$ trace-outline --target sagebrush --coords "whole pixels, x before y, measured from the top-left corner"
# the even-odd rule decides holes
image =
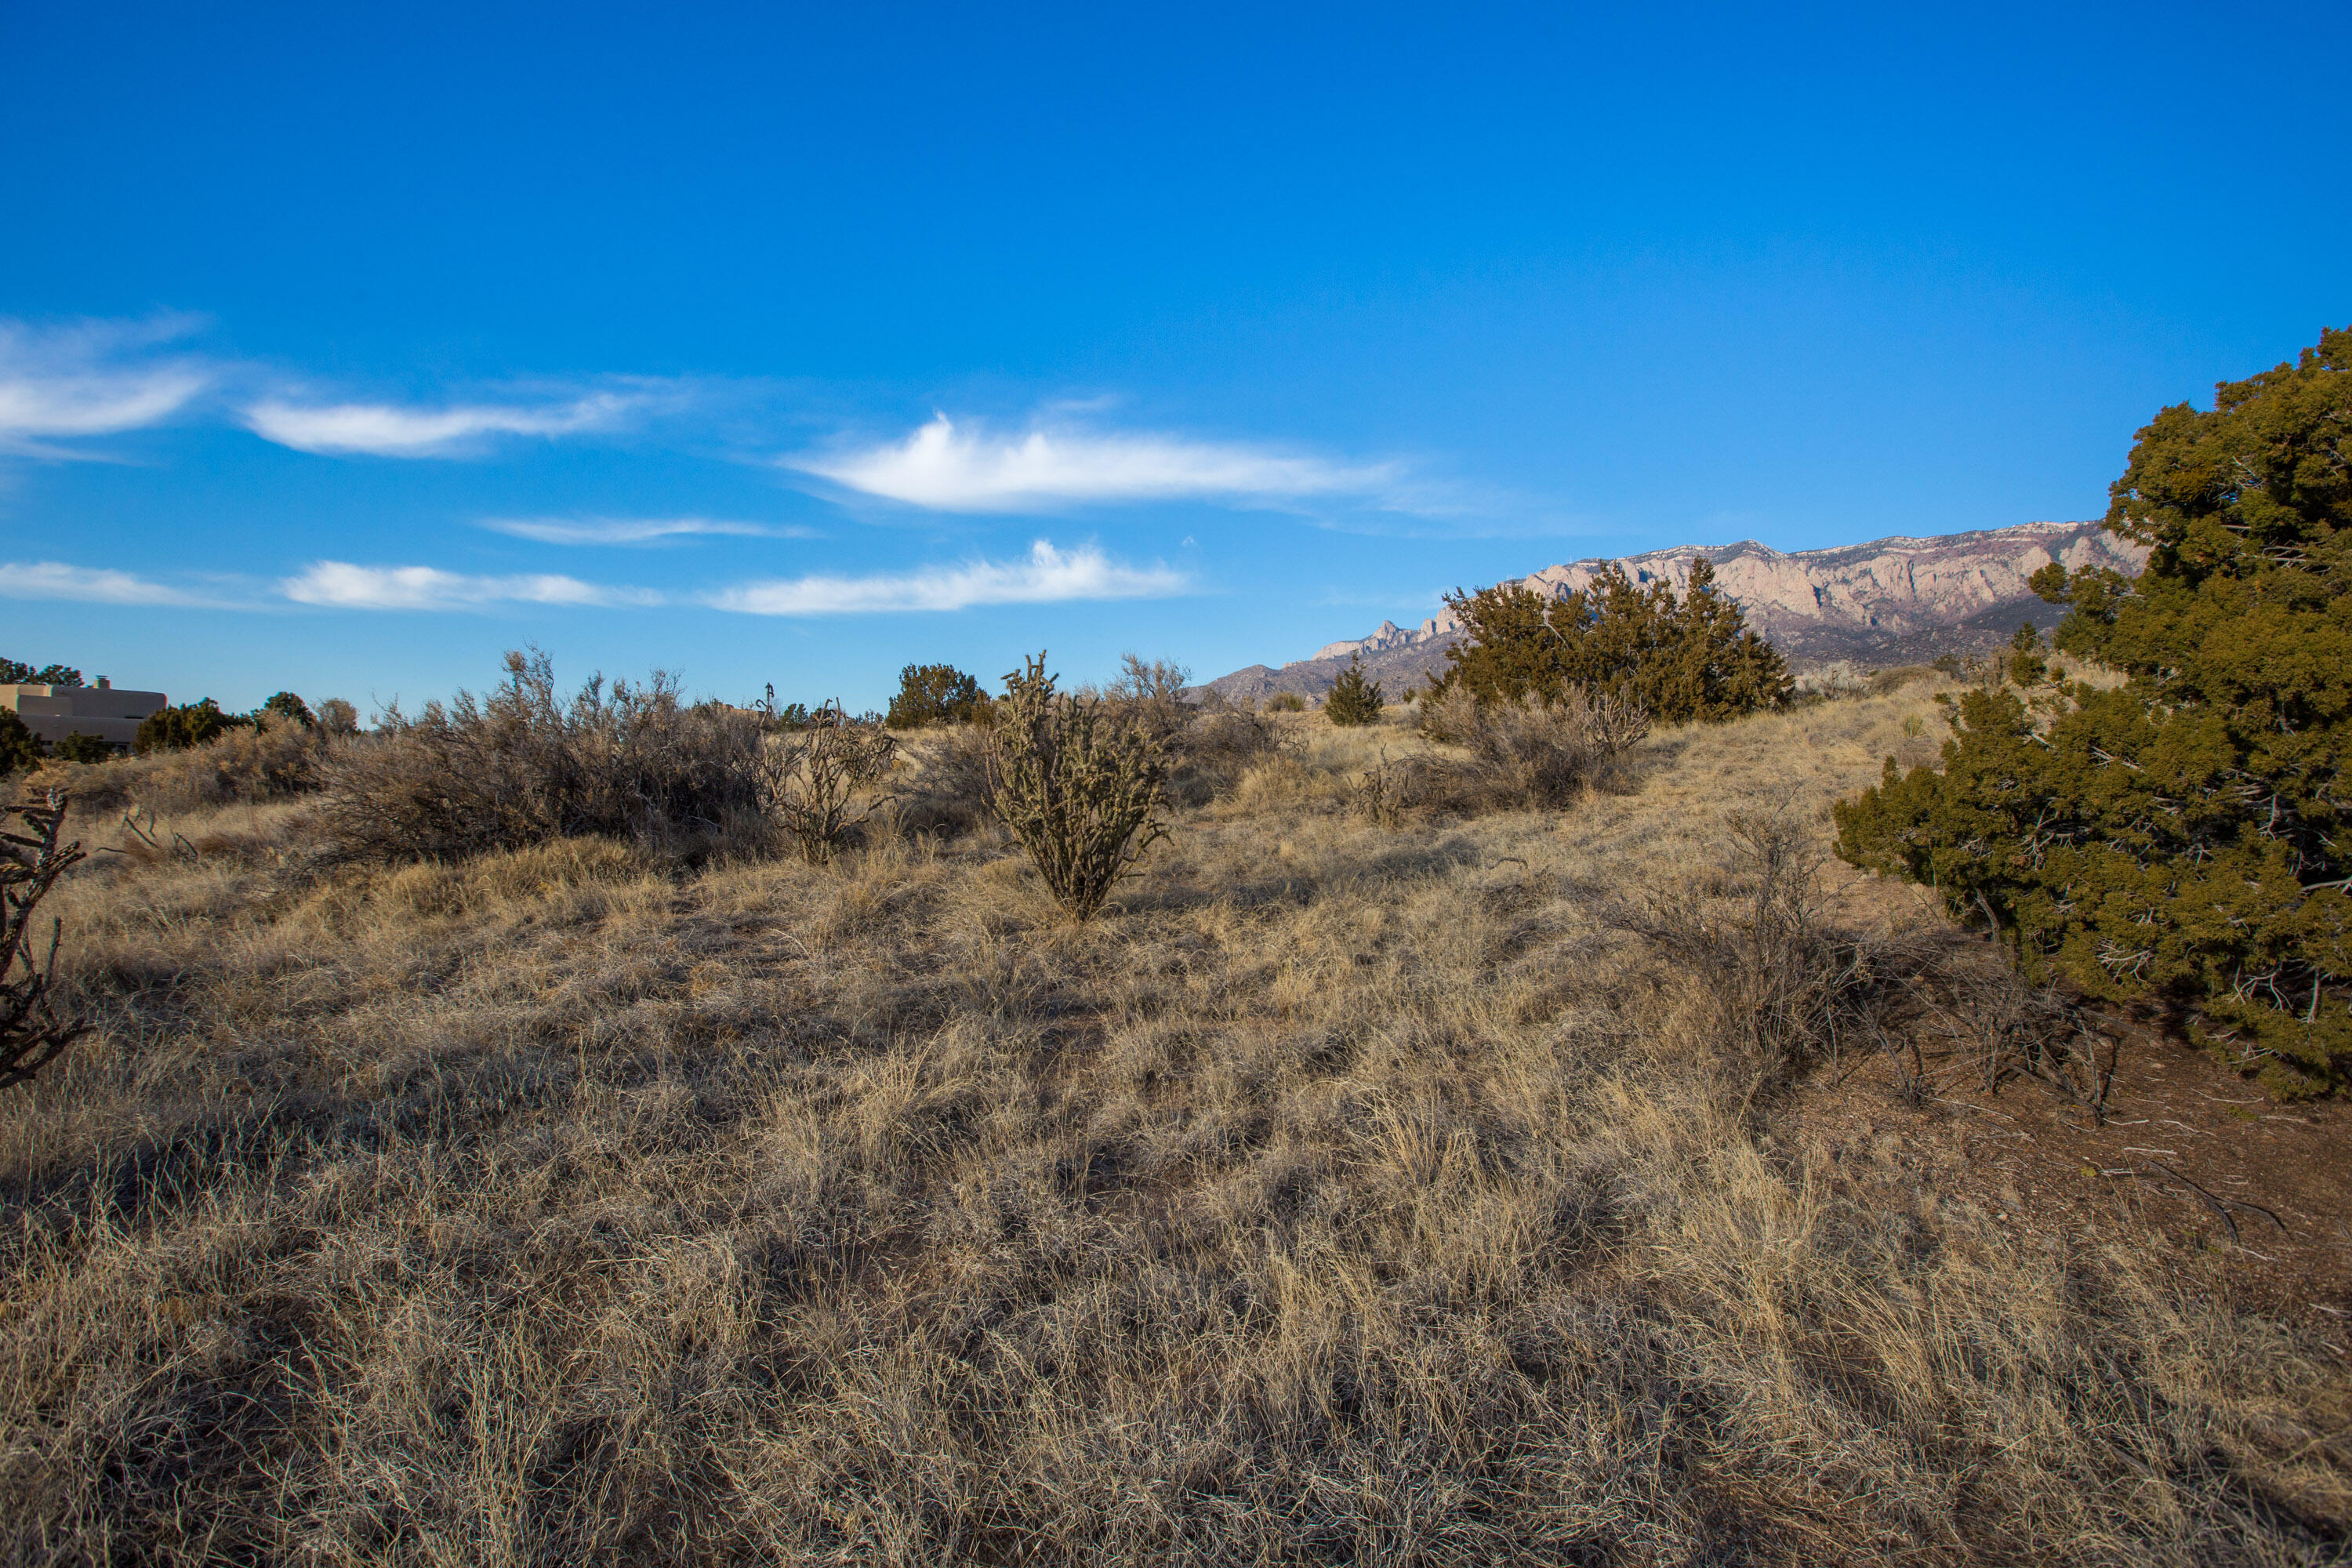
[[[652,842],[719,831],[759,813],[765,739],[757,714],[712,703],[687,704],[670,677],[658,673],[639,686],[592,678],[568,701],[558,694],[549,657],[536,649],[507,656],[507,679],[484,698],[463,691],[449,704],[430,703],[414,719],[393,710],[377,734],[331,754],[321,821],[343,854],[380,860],[463,856],[569,837],[603,834]]]

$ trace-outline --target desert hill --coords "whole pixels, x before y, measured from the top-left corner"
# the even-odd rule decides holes
[[[1750,625],[1771,640],[1801,669],[1843,662],[1881,665],[1925,662],[1945,653],[1989,652],[2030,616],[2049,624],[2057,615],[2026,586],[2032,573],[2056,560],[2071,569],[2105,566],[2137,573],[2147,552],[2108,533],[2097,521],[2046,522],[1927,538],[1896,536],[1850,546],[1786,553],[1752,541],[1717,546],[1685,546],[1622,557],[1615,562],[1638,582],[1684,579],[1695,555],[1712,562],[1719,586],[1744,607]],[[1461,634],[1451,610],[1408,629],[1388,620],[1367,637],[1329,643],[1308,658],[1279,666],[1254,665],[1206,683],[1229,699],[1256,700],[1280,689],[1319,695],[1355,655],[1395,693],[1445,668],[1445,654]],[[1605,559],[1550,565],[1517,582],[1555,598],[1589,584]]]

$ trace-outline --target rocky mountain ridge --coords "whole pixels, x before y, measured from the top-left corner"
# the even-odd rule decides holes
[[[1785,553],[1753,541],[1648,552],[1615,560],[1636,583],[1685,581],[1694,556],[1712,563],[1718,588],[1742,605],[1750,626],[1772,641],[1800,671],[1841,663],[1887,665],[1990,651],[2030,616],[2049,624],[2059,613],[2036,599],[2027,584],[2033,572],[2055,561],[2073,570],[2102,566],[2137,574],[2147,552],[2093,522],[2042,522],[1928,538],[1896,536],[1849,546]],[[1318,695],[1355,655],[1394,693],[1445,668],[1445,653],[1463,635],[1452,610],[1407,629],[1387,620],[1370,636],[1327,644],[1309,658],[1276,667],[1253,665],[1206,684],[1231,700],[1257,700],[1280,689]],[[1608,560],[1597,558],[1549,566],[1517,583],[1555,599],[1588,585]]]

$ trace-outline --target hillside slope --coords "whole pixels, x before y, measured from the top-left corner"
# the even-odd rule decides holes
[[[1680,547],[1623,557],[1616,563],[1638,582],[1685,579],[1693,556],[1711,561],[1720,587],[1742,605],[1750,623],[1801,668],[1841,661],[1888,665],[1990,651],[2031,616],[2047,623],[2056,615],[2033,596],[2026,583],[2033,572],[2056,560],[2073,570],[2101,565],[2136,574],[2147,552],[2088,522],[2044,522],[1930,538],[1893,537],[1844,547],[1787,553],[1751,541],[1719,546]],[[1280,668],[1254,665],[1206,683],[1232,700],[1257,700],[1278,689],[1319,695],[1356,655],[1395,693],[1445,668],[1445,655],[1461,633],[1449,609],[1409,630],[1388,621],[1366,637],[1339,641]],[[1531,590],[1558,597],[1588,585],[1605,560],[1591,559],[1547,567],[1517,582]]]

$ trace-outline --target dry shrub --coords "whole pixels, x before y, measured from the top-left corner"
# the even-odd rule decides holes
[[[1052,894],[1075,921],[1084,923],[1098,911],[1116,882],[1130,871],[1153,842],[1167,836],[1161,812],[1167,770],[1162,744],[1139,723],[1125,721],[1103,703],[1059,694],[1040,654],[1006,679],[1006,694],[997,706],[990,759],[990,797],[993,811],[1028,851]]]
[[[1685,884],[1657,893],[1639,910],[1620,910],[1614,923],[1643,937],[1694,977],[1706,1015],[1706,1041],[1744,1080],[1743,1103],[1763,1088],[1860,1049],[1885,1052],[1906,1097],[1916,1102],[1953,1076],[1973,1076],[1990,1089],[2020,1074],[2038,1079],[2096,1117],[2104,1115],[2114,1067],[2114,1045],[2101,1040],[2082,1008],[2053,990],[2028,985],[1985,947],[1945,921],[1921,922],[1899,931],[1862,932],[1832,921],[1824,914],[1818,876],[1827,856],[1817,837],[1780,811],[1734,811],[1725,822],[1727,875],[1717,889]]]
[[[887,802],[873,790],[890,771],[898,744],[881,725],[849,721],[834,703],[804,731],[766,742],[757,768],[756,796],[761,811],[792,840],[808,865],[827,865],[845,837]]]
[[[1168,793],[1176,804],[1195,807],[1233,794],[1252,770],[1303,749],[1297,735],[1271,719],[1221,704],[1200,712],[1171,741]]]
[[[988,795],[989,731],[980,725],[949,725],[908,746],[914,773],[895,796],[895,821],[901,830],[945,840],[960,839],[992,819]]]
[[[203,745],[89,764],[51,760],[42,768],[41,784],[69,795],[86,816],[111,816],[131,807],[171,816],[231,805],[260,804],[312,793],[325,786],[331,750],[350,742],[275,714],[264,714],[257,728],[241,726],[226,730]]]
[[[604,834],[662,842],[680,834],[714,833],[758,810],[763,741],[757,715],[712,704],[688,705],[664,673],[637,687],[593,678],[567,702],[558,697],[546,654],[509,654],[507,680],[483,699],[464,691],[446,707],[433,701],[413,721],[394,710],[383,732],[331,755],[323,821],[330,839],[346,856],[377,860],[462,856],[572,836]]]
[[[1380,791],[1406,808],[1423,807],[1473,815],[1490,810],[1565,808],[1593,789],[1622,788],[1626,782],[1625,759],[1651,730],[1647,712],[1623,697],[1570,687],[1554,701],[1479,701],[1459,688],[1435,692],[1421,702],[1417,722],[1424,736],[1467,750],[1468,759],[1415,759],[1380,781]]]

